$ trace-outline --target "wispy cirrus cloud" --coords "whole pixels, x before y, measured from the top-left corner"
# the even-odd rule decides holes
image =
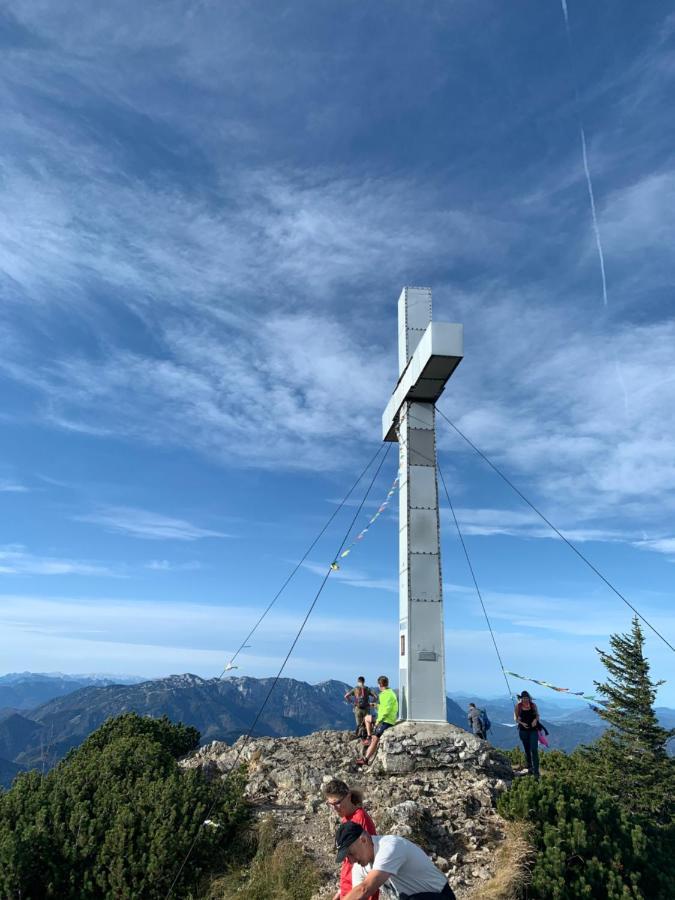
[[[471,366],[469,351],[440,404],[460,429],[498,464],[563,531],[572,522],[581,540],[585,529],[607,532],[608,539],[639,536],[642,528],[662,532],[670,511],[675,507],[675,425],[670,421],[671,383],[675,369],[675,319],[606,326],[573,310],[531,306],[508,296],[495,300],[482,296],[482,320],[473,322],[480,359]],[[442,446],[473,453],[468,446],[439,420]],[[511,520],[511,526],[530,527],[519,513],[519,521]],[[463,311],[476,298],[460,298]],[[497,484],[496,476],[485,469],[485,477]],[[541,340],[532,343],[531,333],[541,334]],[[617,378],[617,365],[621,367],[622,379]]]
[[[499,535],[532,538],[547,538],[560,541],[559,536],[531,510],[522,510],[486,508],[456,508],[455,512],[462,532],[467,535],[488,537]],[[572,525],[568,526],[559,521],[556,525],[570,541],[581,543],[593,541],[632,543],[638,538],[637,533],[626,530],[594,528],[579,528]],[[446,513],[451,527],[454,523],[448,509]]]
[[[32,554],[21,544],[9,544],[0,547],[0,575],[30,575],[47,576],[70,575],[90,576],[123,577],[124,573],[120,570],[103,565],[77,560]]]
[[[197,561],[192,561],[181,563],[174,563],[165,559],[156,559],[148,561],[144,566],[151,571],[161,572],[194,571],[201,568],[201,564]]]
[[[400,283],[420,278],[437,284],[436,308],[466,323],[467,355],[444,400],[470,436],[526,480],[562,521],[583,521],[576,536],[620,533],[610,518],[619,511],[648,523],[675,506],[675,434],[666,417],[674,344],[672,323],[597,319],[588,312],[597,293],[597,268],[580,167],[575,124],[542,165],[533,160],[487,191],[473,192],[470,166],[413,176],[407,167],[353,160],[259,157],[244,165],[222,148],[255,143],[269,123],[243,102],[214,130],[211,92],[220,86],[221,107],[230,109],[244,67],[252,83],[286,100],[325,66],[325,56],[304,52],[297,68],[278,77],[279,49],[255,30],[244,9],[231,13],[224,54],[215,8],[197,13],[173,2],[161,22],[140,6],[82,17],[67,3],[57,11],[29,2],[16,14],[25,36],[5,57],[8,109],[3,124],[7,146],[0,217],[0,259],[7,295],[28,311],[19,323],[6,322],[8,353],[0,357],[5,374],[33,392],[35,420],[71,432],[190,448],[228,464],[327,470],[352,457],[366,439],[379,440],[378,419],[395,377],[393,301]],[[619,169],[612,141],[625,157],[654,142],[646,120],[628,134],[623,117],[593,134],[593,172],[614,309],[631,309],[636,284],[671,285],[668,236],[672,231],[673,169],[666,157]],[[672,73],[671,22],[666,19],[654,46],[620,67],[616,83],[588,86],[595,99],[620,88],[626,116],[637,98],[662,98],[659,80]],[[91,340],[43,352],[39,336],[65,320]],[[304,135],[334,133],[314,96],[306,98]],[[167,82],[192,86],[190,110],[167,103]],[[119,334],[116,317],[129,317],[140,340],[132,344]],[[430,84],[440,89],[451,77],[444,64],[434,64]],[[347,92],[334,108],[340,128],[352,103]],[[406,104],[418,104],[421,86],[405,82]],[[341,69],[340,52],[330,49],[330,64]],[[302,20],[288,10],[292,34]],[[142,72],[133,59],[149,51]]]
[[[331,572],[331,579],[345,586],[354,588],[380,590],[398,593],[398,581],[394,578],[374,578],[362,570],[352,567],[351,562],[339,560],[340,568],[336,571]],[[301,567],[318,576],[324,577],[328,570],[328,564],[324,565],[310,561],[304,561]]]
[[[73,671],[118,670],[124,660],[134,668],[134,673],[155,675],[179,671],[197,671],[207,677],[219,675],[225,663],[262,611],[258,604],[217,606],[197,601],[191,603],[157,602],[136,598],[129,600],[101,597],[76,598],[34,594],[0,594],[0,621],[6,640],[5,665],[18,669],[20,659],[42,659],[48,668],[65,654]],[[277,671],[302,620],[303,613],[294,614],[274,610],[256,634],[251,647],[240,655],[237,675],[270,675]],[[305,647],[322,648],[327,654],[344,628],[344,618],[314,614],[304,630]],[[325,677],[323,661],[301,649],[285,671],[288,677]],[[356,646],[332,669],[330,677],[353,678],[348,669],[358,666],[361,650]],[[393,628],[381,627],[371,641],[371,653],[382,653],[392,638]]]
[[[6,479],[0,479],[0,492],[15,493],[25,493],[29,491],[29,488],[20,483]]]
[[[195,541],[205,538],[225,538],[230,536],[223,532],[198,526],[186,520],[132,507],[106,507],[95,512],[73,517],[78,521],[99,525],[109,530],[142,539],[161,540]]]
[[[649,550],[655,552],[665,555],[671,562],[675,562],[675,538],[669,536],[660,538],[643,540],[635,542],[635,546],[641,549]]]

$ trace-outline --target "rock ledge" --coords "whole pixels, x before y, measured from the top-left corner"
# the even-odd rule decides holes
[[[258,816],[271,815],[314,858],[326,879],[326,887],[314,900],[332,897],[336,883],[333,837],[337,819],[321,798],[321,786],[335,776],[364,791],[365,805],[381,833],[394,833],[409,837],[423,846],[446,875],[458,898],[468,898],[472,891],[491,876],[494,856],[504,837],[504,822],[495,810],[496,799],[509,785],[514,775],[508,760],[486,742],[453,725],[404,722],[384,733],[375,761],[364,771],[353,764],[362,749],[359,742],[347,732],[322,731],[300,738],[255,738],[243,747],[243,738],[231,746],[218,741],[197,750],[182,762],[185,767],[201,767],[214,778],[223,775],[237,758],[248,767],[247,793]]]

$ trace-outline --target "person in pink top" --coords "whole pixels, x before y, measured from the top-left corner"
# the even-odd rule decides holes
[[[372,835],[376,834],[376,828],[370,816],[363,808],[363,796],[361,791],[350,787],[344,782],[338,779],[334,779],[323,786],[322,793],[325,801],[340,818],[341,823],[352,822],[356,823],[368,833]],[[340,900],[352,890],[352,869],[353,863],[346,857],[342,862],[340,874],[339,887],[331,900]],[[372,896],[375,898],[379,897],[379,893]]]

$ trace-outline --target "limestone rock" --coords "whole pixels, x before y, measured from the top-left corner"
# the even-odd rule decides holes
[[[336,886],[338,868],[334,861],[334,833],[338,818],[321,799],[321,786],[335,776],[364,791],[366,809],[374,819],[379,833],[401,834],[421,845],[436,861],[461,900],[490,875],[496,849],[504,838],[504,823],[495,811],[496,798],[509,786],[514,774],[506,758],[484,741],[452,725],[433,725],[404,722],[385,732],[373,765],[361,770],[353,762],[363,749],[349,732],[321,731],[304,737],[239,739],[232,747],[218,741],[197,750],[182,762],[183,767],[205,769],[211,778],[226,774],[234,765],[245,764],[248,773],[247,792],[257,815],[273,815],[284,829],[315,859],[327,882],[315,899],[331,898]]]

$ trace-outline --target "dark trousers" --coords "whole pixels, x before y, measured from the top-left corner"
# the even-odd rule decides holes
[[[528,729],[519,726],[519,734],[525,753],[528,771],[538,777],[539,775],[538,735],[536,728]]]
[[[399,900],[439,900],[439,898],[443,898],[443,900],[456,900],[455,895],[449,885],[446,885],[441,892],[426,892],[416,893],[412,895],[402,894]]]

